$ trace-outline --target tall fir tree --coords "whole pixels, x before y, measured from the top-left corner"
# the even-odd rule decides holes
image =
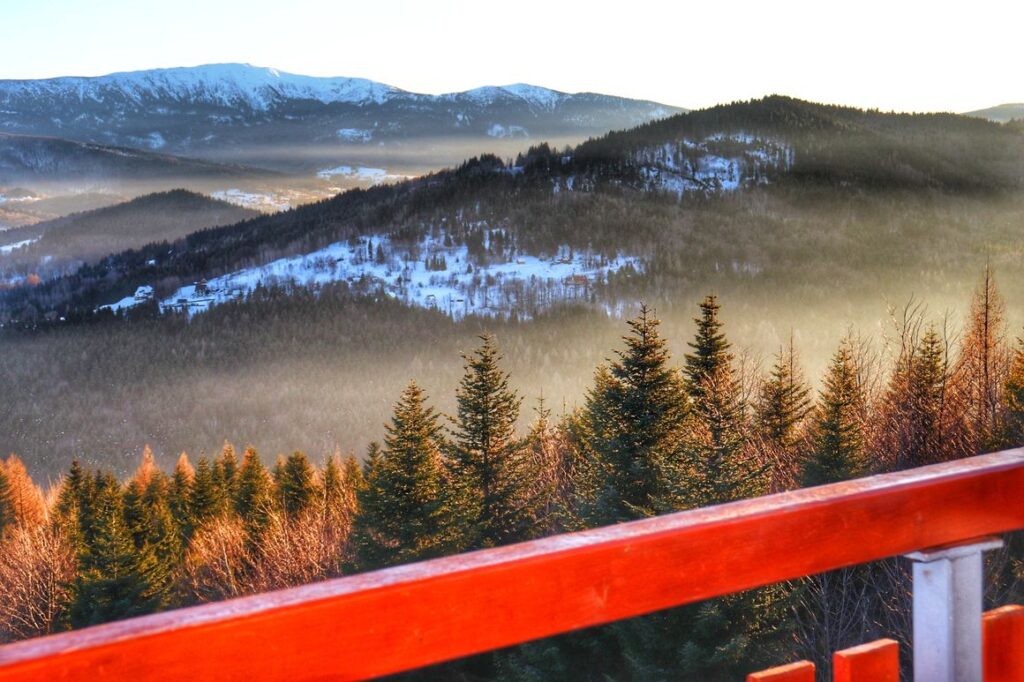
[[[289,516],[296,516],[307,509],[316,496],[316,487],[315,472],[304,453],[296,451],[287,457],[279,466],[276,478],[277,494],[281,507]]]
[[[451,459],[455,482],[459,495],[459,530],[463,549],[473,549],[502,545],[532,537],[537,528],[538,501],[535,477],[530,458],[514,433],[522,400],[510,385],[510,376],[498,366],[501,358],[493,336],[481,336],[482,344],[472,355],[464,355],[464,374],[456,394],[457,415],[454,421],[451,446]]]
[[[803,484],[808,486],[825,484],[850,479],[863,474],[868,468],[863,419],[865,395],[859,379],[855,355],[852,340],[846,339],[842,343],[832,359],[827,372],[812,426],[813,442],[812,449],[803,471]]]
[[[595,458],[596,493],[588,515],[591,525],[602,525],[651,516],[673,510],[676,506],[674,491],[679,473],[678,460],[688,413],[685,388],[678,370],[670,366],[670,356],[666,342],[658,332],[659,322],[647,306],[642,306],[638,317],[629,321],[629,334],[622,338],[626,349],[616,352],[618,358],[596,372],[594,387],[589,391],[583,417],[588,448]]]
[[[775,357],[768,377],[759,384],[755,408],[755,429],[765,456],[771,464],[769,474],[773,493],[798,486],[801,460],[801,447],[806,430],[805,423],[812,407],[811,390],[804,378],[791,335],[787,346],[779,350]]]
[[[739,380],[736,378],[730,346],[718,316],[719,306],[714,296],[707,296],[700,305],[701,315],[697,320],[697,334],[685,359],[683,392],[690,411],[681,431],[672,499],[677,508],[717,504],[760,494],[766,486],[765,470],[751,455],[747,443],[747,417]],[[778,590],[767,589],[738,595],[733,595],[613,625],[626,676],[635,679],[682,679],[723,680],[734,679],[758,664],[769,639],[780,636],[778,626],[783,619],[784,597]]]
[[[176,526],[180,531],[183,541],[188,540],[188,531],[191,527],[191,504],[192,490],[195,477],[195,472],[186,453],[182,452],[177,461],[172,476],[168,497],[169,507]]]
[[[698,507],[727,502],[763,494],[767,487],[766,467],[750,455],[747,440],[749,426],[741,386],[733,365],[734,359],[719,316],[720,307],[715,296],[708,295],[700,304],[701,316],[695,319],[697,331],[694,341],[689,344],[693,352],[686,355],[684,372],[694,418],[687,433],[685,448],[685,470],[679,495],[685,506]]]
[[[222,515],[227,509],[227,499],[214,467],[206,457],[201,457],[197,464],[189,496],[188,507],[188,516],[186,530],[189,537],[198,529],[210,521]]]
[[[232,508],[242,521],[250,545],[258,541],[267,527],[270,513],[275,507],[275,497],[271,475],[264,466],[256,450],[248,446],[243,455],[243,460],[238,472],[236,489]]]
[[[79,567],[72,590],[73,598],[70,608],[70,622],[75,627],[83,627],[149,613],[158,608],[159,602],[147,580],[145,558],[139,556],[124,517],[120,486],[113,476],[97,474],[95,481],[96,494],[92,537],[79,558]]]
[[[427,406],[425,393],[413,381],[403,392],[395,408],[382,449],[373,447],[366,471],[366,483],[358,495],[360,512],[356,518],[353,531],[353,543],[358,568],[365,570],[437,557],[450,552],[454,547],[451,525],[453,512],[450,488],[442,453],[443,432],[434,409]]]
[[[235,496],[237,485],[238,463],[237,457],[234,446],[229,442],[225,441],[222,447],[222,450],[215,463],[214,468],[216,480],[221,489],[226,500],[233,500]]]

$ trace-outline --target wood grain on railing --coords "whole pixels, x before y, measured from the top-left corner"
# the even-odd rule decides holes
[[[1017,450],[685,512],[343,578],[287,590],[168,612],[0,647],[0,681],[125,679],[134,682],[175,679],[246,680],[361,679],[413,668],[772,583],[928,547],[1024,527],[1024,451]]]

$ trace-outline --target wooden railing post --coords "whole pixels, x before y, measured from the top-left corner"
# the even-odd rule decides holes
[[[984,614],[983,623],[984,676],[985,682],[1021,682],[1024,678],[1024,606],[1003,606]]]
[[[906,555],[913,563],[913,643],[914,679],[929,682],[982,682],[982,645],[983,551],[1001,547],[1002,541],[994,537],[920,551]]]
[[[896,641],[889,639],[882,639],[873,642],[836,652],[833,656],[833,682],[899,682],[899,647]],[[920,680],[930,680],[930,678],[916,678]]]

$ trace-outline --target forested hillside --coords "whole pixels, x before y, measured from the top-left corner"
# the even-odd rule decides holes
[[[586,371],[604,356],[621,317],[631,316],[643,300],[659,309],[669,339],[685,339],[693,304],[711,290],[733,311],[733,339],[751,364],[763,363],[792,336],[802,349],[811,377],[822,376],[835,343],[852,328],[874,340],[876,353],[888,343],[889,309],[914,299],[947,324],[952,339],[964,327],[969,295],[986,264],[998,273],[1007,299],[1011,337],[1024,321],[1024,272],[1020,255],[1024,134],[1020,128],[955,116],[882,114],[774,97],[686,114],[560,151],[540,146],[514,160],[480,157],[454,169],[394,185],[347,192],[329,200],[113,255],[61,278],[0,293],[0,380],[33,397],[10,408],[0,447],[55,473],[75,457],[124,469],[141,440],[163,457],[178,450],[209,451],[226,438],[252,438],[273,453],[299,447],[315,453],[364,448],[412,366],[430,389],[446,387],[457,372],[457,354],[483,329],[504,338],[522,392],[568,406],[582,404]],[[158,313],[155,302],[136,305],[117,317],[96,309],[132,297],[139,287],[153,286],[155,301],[178,301],[205,279],[242,272],[253,282],[260,266],[285,257],[297,258],[337,244],[353,262],[306,262],[319,278],[311,289],[285,278],[207,295],[233,300],[200,314]],[[459,320],[404,285],[410,262],[440,278],[459,276],[494,306]],[[551,281],[492,279],[495,264],[579,262],[635,258],[637,269]],[[356,257],[381,277],[352,275]],[[573,291],[573,299],[536,295],[560,291]],[[58,413],[66,429],[47,428]],[[505,301],[528,301],[526,306],[501,308]],[[467,258],[457,263],[442,256],[457,252]]]
[[[107,469],[71,464],[44,495],[16,455],[0,463],[0,641],[7,641],[357,572],[876,473],[906,469],[1024,443],[1024,345],[1007,341],[1002,300],[991,274],[986,272],[973,297],[964,334],[954,341],[940,321],[909,305],[894,319],[892,354],[880,360],[861,337],[847,336],[836,344],[817,392],[807,383],[797,348],[787,343],[757,372],[735,353],[719,302],[709,295],[697,307],[685,354],[673,355],[654,312],[646,307],[616,331],[623,335],[587,381],[586,398],[572,409],[539,402],[529,411],[493,335],[476,339],[445,391],[455,399],[450,419],[435,410],[434,395],[414,379],[393,390],[391,415],[362,461],[332,453],[319,467],[295,450],[268,468],[251,446],[242,456],[228,443],[215,455],[157,457],[145,446],[136,472],[125,480]],[[441,666],[413,676],[428,679],[667,679],[732,680],[761,667],[799,658],[812,659],[827,676],[831,651],[883,636],[896,638],[909,651],[909,577],[905,563],[891,559],[743,593]],[[1001,604],[1024,598],[1023,548],[1019,532],[987,562],[988,602]],[[344,376],[324,376],[325,383],[344,386]],[[430,369],[407,366],[412,377]],[[528,428],[515,428],[525,412]]]
[[[172,241],[209,227],[231,224],[260,215],[253,211],[184,190],[176,190],[143,196],[121,204],[75,214],[4,233],[0,238],[0,249],[6,249],[0,257],[0,283],[16,281],[34,274],[46,279],[77,270],[80,265],[93,262],[111,253],[137,248],[159,241]]]

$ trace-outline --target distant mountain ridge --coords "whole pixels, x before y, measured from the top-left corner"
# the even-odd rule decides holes
[[[0,132],[0,184],[33,181],[48,183],[72,180],[104,180],[130,178],[137,180],[160,178],[171,179],[183,178],[234,179],[245,177],[274,175],[264,170],[187,158],[126,147],[113,146],[44,136],[20,135]]]
[[[1017,119],[1024,120],[1024,103],[1007,103],[988,108],[967,112],[964,115],[973,117],[982,118],[997,122],[1003,123]]]
[[[592,93],[571,94],[526,84],[481,87],[467,91],[437,95],[415,93],[366,79],[309,77],[246,64],[217,64],[200,66],[117,73],[96,77],[65,77],[37,80],[0,80],[0,130],[30,135],[49,135],[89,142],[137,147],[220,160],[240,146],[260,148],[302,145],[368,147],[447,138],[470,139],[587,137],[685,111],[679,107]]]

